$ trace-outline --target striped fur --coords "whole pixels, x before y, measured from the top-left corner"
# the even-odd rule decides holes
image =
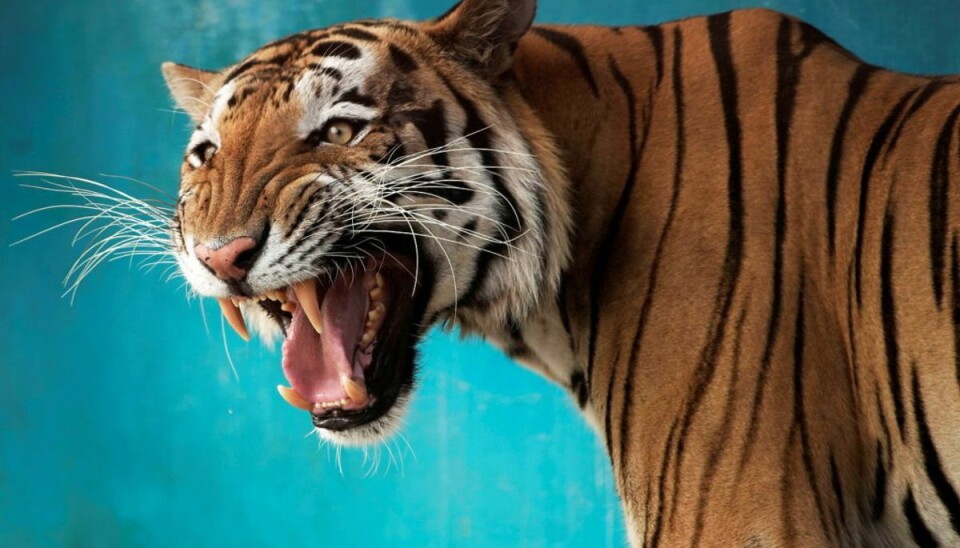
[[[197,111],[198,121],[220,124],[218,161],[245,167],[203,206],[182,205],[183,237],[237,231],[263,219],[297,237],[296,220],[315,203],[293,183],[309,168],[280,143],[304,108],[291,88],[304,72],[351,72],[350,63],[328,66],[303,53],[380,60],[357,74],[357,92],[387,113],[410,94],[421,111],[453,112],[457,122],[438,137],[443,144],[465,137],[488,152],[459,159],[463,172],[509,165],[507,150],[530,152],[526,177],[508,169],[494,182],[454,176],[468,197],[460,203],[454,188],[444,195],[451,225],[490,237],[484,251],[438,246],[420,235],[436,273],[447,268],[470,282],[455,289],[439,279],[431,302],[429,322],[445,321],[494,341],[512,356],[566,387],[600,435],[610,456],[634,546],[923,546],[960,544],[960,259],[957,181],[960,176],[960,78],[907,76],[864,64],[815,29],[794,19],[764,10],[741,11],[648,27],[535,26],[515,44],[516,26],[532,8],[533,1],[466,0],[440,19],[423,23],[371,22],[306,33],[269,45],[232,70],[194,75],[219,93],[204,100],[225,111],[213,120],[206,105]],[[399,143],[413,151],[433,148],[427,127],[415,123],[409,134],[370,132],[374,152]],[[336,182],[369,169],[370,154],[352,158],[356,148],[316,160]],[[264,271],[263,285],[296,277],[325,260],[323,245],[287,272]],[[496,199],[479,204],[485,215],[472,217],[467,206],[483,181],[498,185]],[[508,206],[516,213],[510,239],[500,241],[484,218],[502,218]],[[224,289],[188,273],[198,290],[219,297]],[[191,168],[184,167],[184,195],[200,195]],[[394,87],[413,73],[419,79],[405,92]],[[263,134],[245,149],[228,141]],[[316,230],[300,237],[319,242]],[[275,130],[256,129],[271,120]]]

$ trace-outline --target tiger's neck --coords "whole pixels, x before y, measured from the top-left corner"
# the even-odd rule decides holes
[[[597,322],[596,298],[603,285],[596,273],[605,271],[619,254],[612,247],[612,235],[617,229],[617,220],[632,192],[642,135],[627,130],[651,114],[652,94],[661,69],[656,63],[658,38],[645,28],[615,30],[599,27],[535,27],[519,44],[513,69],[519,96],[511,98],[508,91],[504,100],[522,114],[532,104],[538,120],[552,136],[566,177],[546,178],[547,185],[570,185],[554,193],[566,198],[570,207],[562,213],[572,218],[569,247],[571,256],[561,261],[566,265],[558,290],[539,299],[539,308],[518,325],[510,323],[498,330],[485,330],[484,335],[514,358],[568,389],[589,418],[595,415],[588,398],[588,365],[592,348],[591,325]],[[628,68],[618,51],[636,52]],[[554,158],[539,156],[541,166],[549,167]],[[565,246],[556,246],[547,253],[561,253]],[[633,143],[619,136],[630,133]]]

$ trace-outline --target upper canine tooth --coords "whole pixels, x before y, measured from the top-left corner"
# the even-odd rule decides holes
[[[292,406],[303,410],[312,411],[314,406],[303,398],[297,391],[292,388],[281,385],[277,385],[277,389],[283,399]]]
[[[299,305],[303,310],[314,329],[318,334],[322,334],[323,330],[319,305],[317,300],[316,283],[316,279],[308,279],[293,286]]]
[[[361,404],[367,401],[368,394],[366,388],[346,375],[341,375],[341,384],[351,402]]]
[[[218,300],[223,314],[227,321],[240,337],[247,341],[251,340],[248,332],[242,315],[237,305],[230,298],[219,298]]]

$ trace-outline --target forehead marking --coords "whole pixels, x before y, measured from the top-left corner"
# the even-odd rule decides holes
[[[353,44],[348,42],[333,40],[319,42],[311,51],[313,55],[325,57],[337,57],[354,60],[359,59],[362,55],[360,48]]]

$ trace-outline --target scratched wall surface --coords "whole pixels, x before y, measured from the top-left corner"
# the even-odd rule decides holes
[[[186,299],[179,280],[163,282],[163,267],[146,274],[127,262],[107,264],[89,276],[73,304],[59,296],[59,282],[82,247],[71,247],[67,233],[50,234],[11,249],[9,243],[69,217],[60,210],[39,218],[10,222],[14,214],[52,203],[53,197],[17,187],[11,170],[43,170],[122,183],[105,175],[131,176],[174,194],[180,155],[188,132],[187,120],[173,113],[157,68],[166,59],[207,67],[225,66],[265,41],[299,30],[361,17],[383,16],[424,18],[445,11],[444,0],[129,0],[34,0],[0,5],[0,186],[0,411],[0,546],[109,546],[358,544],[363,545],[549,545],[620,546],[626,538],[604,451],[563,393],[480,342],[461,343],[436,333],[426,340],[422,384],[400,440],[381,450],[379,468],[371,469],[375,456],[349,451],[339,456],[309,436],[306,417],[282,403],[273,388],[282,378],[276,352],[226,336],[237,374],[229,366],[215,306]],[[871,62],[917,72],[960,72],[960,13],[953,0],[787,0],[762,3],[806,18]],[[539,21],[640,24],[757,3],[731,0],[542,0]],[[133,184],[124,187],[143,195],[148,191]]]

